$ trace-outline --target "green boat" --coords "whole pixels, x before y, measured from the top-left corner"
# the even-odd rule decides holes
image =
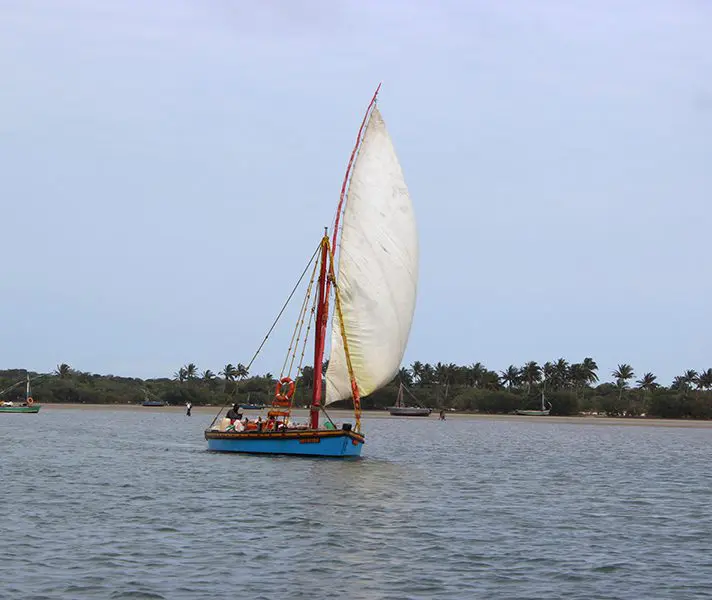
[[[5,405],[0,405],[0,413],[37,413],[40,411],[41,405],[37,405],[35,404],[31,406],[23,405],[7,405],[3,404]]]
[[[35,404],[31,392],[29,372],[26,381],[26,388],[25,401],[20,404],[11,401],[7,402],[7,401],[0,402],[0,413],[37,413],[40,411],[41,405]],[[12,389],[21,383],[21,381],[9,388],[7,389]]]

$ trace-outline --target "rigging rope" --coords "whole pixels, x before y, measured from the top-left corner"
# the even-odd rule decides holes
[[[334,254],[329,246],[329,279],[332,283],[335,297],[335,304],[346,359],[347,369],[349,374],[352,390],[352,395],[356,425],[356,432],[360,431],[361,408],[358,387],[353,370],[348,344],[344,322],[339,291],[334,272]]]
[[[314,252],[288,297],[268,331],[263,340],[253,355],[246,368],[248,372],[257,357],[264,346],[295,293],[312,263],[321,249],[321,240],[319,245]],[[226,404],[220,408],[218,412],[215,416],[209,427],[212,427],[222,412],[228,405]]]

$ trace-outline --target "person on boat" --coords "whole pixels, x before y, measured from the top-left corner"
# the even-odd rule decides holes
[[[239,405],[235,403],[229,411],[227,412],[226,417],[232,421],[233,423],[237,420],[241,420],[242,416],[239,412]]]
[[[258,431],[262,431],[264,423],[263,422],[261,416],[258,416],[258,418],[256,422],[257,428]]]
[[[238,419],[234,421],[234,431],[239,432],[241,432],[245,430],[245,426],[241,420]]]
[[[274,416],[270,415],[267,420],[265,424],[265,428],[267,431],[271,431],[275,429],[276,427],[276,420]]]
[[[191,416],[192,404],[191,402],[187,402],[186,405],[186,416]]]

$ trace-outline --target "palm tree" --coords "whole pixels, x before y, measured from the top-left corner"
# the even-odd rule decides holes
[[[585,387],[588,382],[588,375],[586,369],[582,363],[575,363],[570,365],[568,372],[568,379],[569,383],[574,389],[575,394],[581,393],[582,397],[583,397]]]
[[[420,361],[415,361],[411,366],[411,371],[414,379],[416,383],[421,384],[421,378],[423,366]]]
[[[237,371],[231,363],[227,363],[223,369],[220,374],[228,381],[233,381],[237,375]]]
[[[247,367],[241,363],[238,363],[235,374],[237,378],[242,379],[248,377],[249,373],[249,371]]]
[[[653,373],[649,372],[643,375],[643,377],[636,382],[638,388],[641,392],[642,402],[645,407],[647,397],[653,390],[659,386],[656,382],[657,377]],[[643,408],[640,412],[647,412],[647,408]]]
[[[652,373],[649,372],[644,374],[642,378],[636,381],[638,389],[645,391],[651,391],[659,386],[656,382],[657,377]]]
[[[185,372],[186,379],[193,380],[197,378],[197,366],[193,363],[189,363],[183,367]]]
[[[181,367],[175,374],[174,372],[174,379],[178,380],[181,384],[185,381],[187,377],[185,367]]]
[[[521,368],[520,372],[522,379],[527,385],[527,396],[529,393],[532,385],[540,381],[541,373],[541,367],[534,361],[530,361]]]
[[[712,368],[709,368],[700,372],[698,376],[697,384],[700,388],[704,390],[708,390],[712,388]]]
[[[684,376],[675,376],[670,387],[671,390],[680,391],[687,391],[688,384]]]
[[[626,364],[619,364],[617,369],[612,372],[613,377],[616,379],[616,384],[619,389],[619,401],[622,397],[622,391],[628,387],[628,381],[634,377],[634,373],[633,369],[630,365]]]
[[[691,369],[684,372],[683,377],[688,388],[691,388],[693,384],[698,384],[698,373],[694,370]]]
[[[412,386],[413,380],[412,374],[409,369],[405,367],[401,367],[398,373],[397,378],[400,382],[409,387]]]
[[[556,372],[554,364],[548,361],[542,366],[542,375],[543,383],[548,384],[554,388],[556,383],[555,378]]]
[[[508,389],[510,389],[519,385],[521,381],[520,372],[518,368],[511,364],[506,370],[501,372],[501,382],[506,385]]]
[[[570,383],[569,377],[570,373],[570,364],[563,358],[559,358],[554,365],[553,372],[554,370],[552,386],[556,389],[561,389],[567,387]]]
[[[494,371],[486,370],[481,378],[480,384],[483,389],[492,390],[496,390],[500,389],[500,379],[498,374]]]
[[[482,387],[482,379],[487,370],[482,363],[478,362],[471,365],[468,369],[468,380],[472,388],[473,387]]]
[[[586,375],[586,383],[590,385],[600,380],[596,372],[598,370],[598,366],[592,358],[588,357],[583,360],[581,364]]]
[[[430,363],[425,363],[422,368],[420,379],[420,385],[428,385],[432,384],[435,377],[434,370]]]
[[[209,369],[207,369],[202,372],[201,377],[203,381],[208,383],[214,380],[216,376],[214,372],[213,372]]]
[[[63,364],[58,365],[54,373],[57,376],[61,379],[65,379],[69,377],[73,373],[73,369],[66,363],[61,363]]]

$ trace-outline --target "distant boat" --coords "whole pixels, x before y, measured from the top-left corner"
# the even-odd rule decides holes
[[[399,387],[396,403],[395,405],[388,408],[389,412],[393,416],[426,417],[430,415],[433,410],[429,408],[420,406],[406,406],[403,400],[403,395],[404,387],[402,382]]]
[[[377,89],[364,116],[343,182],[331,236],[326,230],[304,272],[312,275],[295,331],[296,344],[290,347],[283,371],[278,378],[267,421],[237,422],[226,418],[218,422],[219,413],[204,434],[210,450],[217,451],[329,457],[357,457],[366,441],[361,429],[361,398],[387,385],[397,373],[408,341],[416,300],[418,273],[418,239],[412,204],[395,150],[376,103]],[[302,371],[296,345],[303,357],[312,323],[314,332],[313,374],[309,423],[295,423],[291,420],[292,400]],[[325,406],[341,400],[353,400],[354,423],[342,423],[339,428],[324,410]],[[329,316],[331,320],[331,351],[326,374],[323,367]],[[285,223],[283,243],[289,248],[297,230]],[[326,398],[322,401],[324,378]],[[325,421],[320,425],[322,410]]]
[[[162,407],[167,405],[164,401],[156,400],[151,400],[147,399],[143,401],[142,406],[149,407]]]
[[[259,404],[255,403],[250,403],[250,394],[248,391],[247,402],[239,405],[239,408],[246,410],[261,410],[267,407],[262,403]]]
[[[0,413],[37,413],[40,411],[41,405],[35,404],[31,392],[29,372],[27,373],[26,380],[26,390],[25,401],[21,405],[11,401],[9,402],[4,402],[0,403]],[[16,383],[13,387],[20,384],[21,382]]]
[[[158,398],[147,389],[145,388],[141,388],[144,393],[144,401],[142,402],[142,406],[147,407],[159,407],[168,406],[168,403]],[[150,397],[153,396],[153,398]]]
[[[516,415],[529,416],[549,416],[552,405],[547,401],[545,399],[543,391],[542,390],[541,397],[541,409],[526,410],[528,409],[518,409],[514,411]]]

